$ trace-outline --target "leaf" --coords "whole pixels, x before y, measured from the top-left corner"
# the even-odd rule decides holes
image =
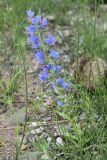
[[[56,111],[58,115],[67,120],[71,123],[77,119],[77,117],[71,119],[71,118],[67,113],[61,112],[57,110],[58,111]]]

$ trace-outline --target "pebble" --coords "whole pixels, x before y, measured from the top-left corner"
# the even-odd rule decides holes
[[[35,140],[36,142],[39,138],[37,135],[33,135],[29,137],[29,142],[31,143],[35,143]]]
[[[37,135],[34,136],[36,141],[37,140],[39,139],[39,136]]]
[[[32,135],[31,142],[35,143],[35,141],[36,141],[40,138],[36,135],[33,137]]]
[[[58,130],[59,129],[58,126],[55,125],[53,128],[53,129]]]
[[[21,149],[22,151],[27,149],[28,146],[24,144],[22,144]]]
[[[62,57],[62,61],[65,63],[70,63],[70,57],[67,55],[63,55]]]
[[[43,132],[42,135],[45,139],[46,138],[49,136],[48,133]]]
[[[35,130],[31,130],[30,133],[32,135],[36,135],[36,131]]]
[[[70,30],[67,30],[67,29],[63,31],[64,36],[67,37],[68,37],[72,35]]]
[[[54,132],[53,135],[54,137],[58,137],[60,135],[56,132]]]
[[[47,19],[50,21],[54,21],[55,18],[54,15],[47,15]]]
[[[49,158],[48,153],[47,155],[46,153],[42,155],[41,160],[49,160]]]
[[[50,137],[48,137],[47,140],[49,144],[52,142],[52,138]]]
[[[63,146],[64,145],[63,141],[61,137],[57,137],[59,138],[56,138],[56,144],[60,146]]]
[[[39,137],[39,139],[45,139],[46,137],[45,138],[44,134],[41,134]]]
[[[35,129],[35,133],[39,135],[39,134],[43,133],[44,129],[45,128],[42,127]]]
[[[23,143],[25,146],[28,142],[28,137],[26,136],[24,136]],[[23,136],[24,135],[20,135],[19,139],[21,143]]]
[[[44,119],[47,121],[51,121],[53,119],[51,118],[53,117],[49,116]]]
[[[29,126],[30,127],[37,127],[38,125],[38,123],[36,122],[31,122]]]
[[[45,102],[44,105],[39,107],[39,110],[38,110],[40,114],[47,115],[48,113],[48,109],[46,105],[45,106]]]
[[[67,12],[67,15],[72,16],[73,12],[74,11],[70,10]]]

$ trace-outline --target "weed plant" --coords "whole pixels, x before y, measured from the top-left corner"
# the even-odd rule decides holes
[[[64,103],[55,97],[56,104],[53,112],[55,113],[56,117],[56,121],[58,122],[62,119],[67,121],[71,127],[69,131],[58,123],[57,124],[59,128],[60,135],[63,140],[64,145],[58,145],[54,142],[49,145],[45,139],[39,141],[35,143],[31,142],[35,149],[41,151],[45,151],[49,153],[50,159],[55,160],[106,160],[107,158],[107,118],[107,89],[105,85],[95,87],[95,91],[92,93],[88,92],[81,84],[73,84],[69,72],[67,77],[69,78],[65,77],[69,82],[72,87],[72,84],[78,94],[76,96],[70,92],[67,93],[67,97],[64,97]],[[32,9],[35,13],[40,14],[44,13],[43,17],[49,14],[55,14],[55,24],[63,24],[63,18],[62,14],[69,10],[72,3],[76,3],[78,8],[77,18],[75,22],[75,26],[76,42],[75,46],[73,50],[74,59],[80,56],[79,53],[86,54],[92,58],[97,56],[103,58],[106,62],[107,58],[106,50],[107,52],[107,34],[101,28],[101,31],[97,29],[96,23],[96,19],[99,13],[105,19],[106,15],[102,15],[101,11],[97,10],[95,11],[94,20],[87,10],[84,7],[87,2],[79,1],[73,2],[70,0],[64,0],[60,2],[43,0],[44,1],[36,0],[34,3],[34,0],[23,0],[23,4],[21,0],[11,0],[7,1],[0,1],[0,31],[1,29],[0,36],[1,34],[0,43],[1,50],[0,52],[5,59],[4,63],[8,58],[12,57],[13,63],[15,64],[18,58],[20,60],[23,66],[24,70],[24,75],[26,87],[25,91],[26,93],[26,103],[28,103],[27,78],[27,74],[26,65],[27,61],[26,57],[29,51],[26,42],[26,38],[24,30],[28,23],[26,16],[26,10]],[[17,79],[17,77],[21,78],[22,74],[13,69],[11,79],[6,89],[3,85],[3,80],[0,76],[0,89],[2,97],[2,101],[6,102],[8,96],[10,96],[10,94],[13,99],[11,92],[13,93],[17,88],[19,82]],[[35,57],[40,63],[45,63],[44,59],[46,58],[46,66],[52,63],[53,65],[47,66],[50,67],[55,71],[60,68],[56,68],[52,61],[51,62],[50,57],[43,55],[43,49],[42,53],[37,51]],[[68,87],[68,83],[61,79],[55,77],[50,79],[57,84]],[[18,144],[16,151],[16,159],[18,160],[23,139],[22,138],[21,144]],[[48,76],[47,68],[45,68],[45,74],[40,75],[39,78],[43,80],[47,80]],[[46,45],[50,41],[55,45],[55,39],[51,35],[51,39],[44,37]],[[24,133],[27,129],[27,115],[28,109],[26,106],[26,123],[24,127]],[[53,50],[51,50],[51,58],[56,58],[56,52]],[[63,96],[66,92],[60,89],[59,91],[61,96],[62,96],[61,100],[63,100]],[[80,17],[81,13],[83,16],[83,20],[81,24]],[[48,49],[48,54],[50,48],[46,48],[45,53]],[[36,105],[34,102],[31,106],[32,107]],[[38,102],[38,106],[42,101]],[[46,21],[43,22],[47,25]],[[11,40],[7,39],[11,37]],[[29,28],[26,29],[29,31]],[[23,68],[21,72],[23,72]]]

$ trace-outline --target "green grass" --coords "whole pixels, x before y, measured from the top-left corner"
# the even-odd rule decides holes
[[[58,147],[54,142],[49,147],[43,139],[42,143],[38,142],[37,145],[39,150],[49,151],[50,147],[52,148],[49,153],[52,157],[51,159],[66,160],[103,160],[107,160],[107,131],[106,127],[107,119],[107,89],[105,85],[98,86],[93,94],[89,93],[81,84],[75,84],[76,91],[78,92],[78,96],[76,97],[72,94],[68,94],[69,106],[60,110],[57,110],[56,114],[58,121],[62,118],[68,120],[72,128],[69,134],[65,128],[59,126],[61,134],[65,141],[65,145]],[[30,51],[26,45],[25,27],[27,24],[26,14],[26,10],[31,9],[38,13],[45,15],[55,15],[55,25],[60,25],[69,24],[66,19],[68,18],[66,13],[71,7],[73,3],[71,0],[59,0],[58,5],[55,0],[8,0],[2,0],[0,3],[0,53],[4,58],[4,65],[7,65],[7,62],[11,60],[15,67],[18,61],[24,66],[24,75],[22,74],[23,70],[22,67],[20,72],[14,67],[10,70],[11,74],[10,80],[6,88],[3,85],[3,80],[1,76],[0,83],[0,87],[2,96],[2,100],[0,103],[6,103],[6,105],[12,106],[12,101],[14,101],[14,97],[12,93],[16,92],[18,90],[19,80],[25,76],[26,89],[25,90],[27,93],[26,63],[27,65],[28,61],[26,58]],[[101,31],[96,28],[96,19],[93,21],[92,17],[94,13],[91,13],[84,8],[85,4],[87,4],[82,1],[73,1],[81,6],[77,13],[77,18],[74,23],[75,27],[74,31],[76,39],[75,45],[73,49],[70,54],[73,52],[74,59],[80,56],[79,52],[92,58],[97,56],[103,58],[107,63],[107,33],[104,33],[102,29]],[[97,10],[94,16],[100,15],[102,19],[106,19],[104,13]],[[82,112],[85,116],[85,120],[80,120],[80,115]],[[82,24],[80,20],[80,15],[84,15],[83,18]],[[33,103],[31,107],[34,108],[35,103]],[[84,40],[81,44],[81,37]],[[68,76],[68,80],[72,78]],[[28,98],[26,92],[26,99]],[[88,0],[84,2],[89,2]],[[35,149],[35,144],[33,144]],[[82,100],[82,103],[79,101]]]

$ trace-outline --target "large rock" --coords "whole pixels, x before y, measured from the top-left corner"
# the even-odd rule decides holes
[[[21,109],[17,112],[16,112],[11,115],[10,116],[8,119],[9,126],[10,125],[14,125],[21,124],[25,123],[26,114],[25,109],[24,107],[23,109]]]
[[[91,87],[95,87],[95,85],[100,85],[101,83],[99,82],[102,82],[101,79],[104,78],[106,79],[107,77],[107,63],[105,61],[98,57],[93,60],[88,59],[82,56],[83,57],[81,57],[76,61],[72,64],[72,78],[75,80],[80,81],[80,80],[86,85],[84,86]]]

